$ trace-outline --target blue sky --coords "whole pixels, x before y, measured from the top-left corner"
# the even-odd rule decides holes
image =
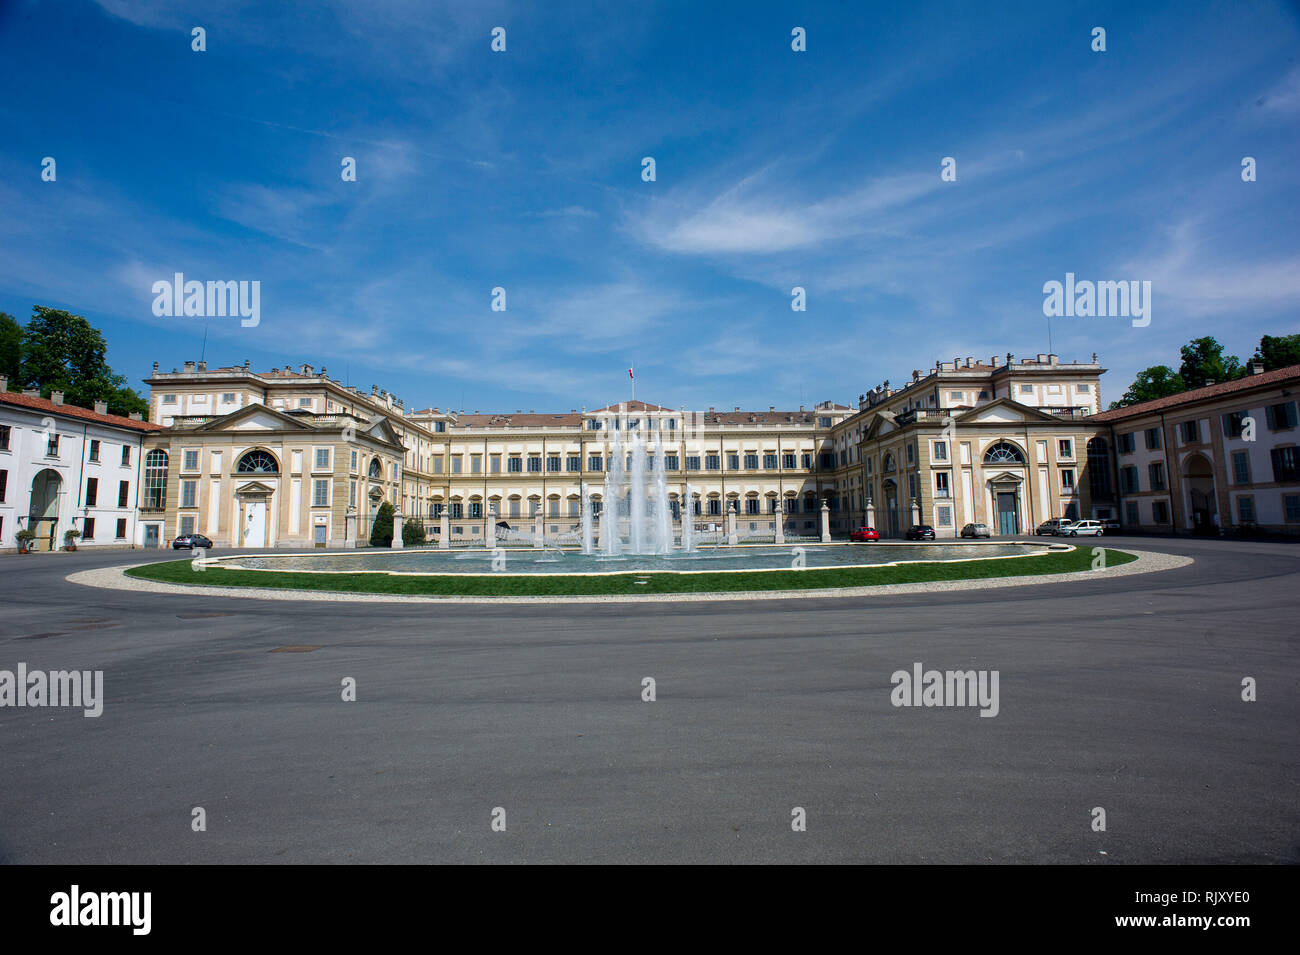
[[[261,281],[261,324],[207,321],[208,364],[314,365],[364,388],[378,383],[414,406],[565,410],[628,398],[627,365],[636,363],[638,397],[677,407],[790,407],[830,398],[848,404],[886,377],[897,383],[941,358],[1047,351],[1042,284],[1065,277],[1153,282],[1152,324],[1141,329],[1120,318],[1053,320],[1053,347],[1064,359],[1100,354],[1105,401],[1118,397],[1140,367],[1176,362],[1180,344],[1209,333],[1245,359],[1261,335],[1300,331],[1300,17],[1291,3],[592,3],[418,2],[318,3],[0,0],[0,308],[25,322],[34,303],[72,309],[105,330],[113,366],[138,385],[156,359],[166,370],[200,356],[205,320],[153,316],[151,284],[178,271],[193,279]],[[358,182],[340,180],[341,157],[356,157]],[[1257,182],[1241,182],[1241,157],[1257,159]],[[490,51],[492,27],[506,27],[507,52]],[[207,30],[207,52],[190,51],[192,26]],[[940,181],[942,157],[957,159],[957,182]],[[641,157],[656,158],[657,182],[641,181]],[[793,286],[807,289],[807,312],[790,310]],[[57,159],[57,182],[40,181],[44,156]],[[507,289],[507,312],[490,310],[493,287]],[[794,26],[807,29],[807,52],[790,50]],[[1093,27],[1106,28],[1107,52],[1090,50]]]

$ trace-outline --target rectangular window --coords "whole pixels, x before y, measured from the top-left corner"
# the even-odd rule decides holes
[[[177,401],[177,395],[173,394],[168,394],[163,396],[163,404],[175,404]]]
[[[1090,393],[1090,385],[1087,383],[1080,383],[1076,385],[1076,392],[1079,394],[1086,394]]]
[[[123,518],[119,518],[116,522],[115,540],[124,540],[127,533],[127,519]]]
[[[719,470],[721,466],[721,460],[720,455],[710,454],[706,456],[706,470]]]
[[[1159,524],[1165,524],[1169,523],[1169,510],[1168,503],[1164,501],[1157,501],[1153,503],[1153,515],[1154,523]]]
[[[456,455],[451,458],[452,470],[453,475],[462,473],[463,461],[463,455]]]
[[[1123,493],[1130,494],[1139,492],[1138,474],[1138,470],[1136,466],[1129,465],[1120,469],[1121,489]]]
[[[915,446],[911,444],[907,444],[907,461],[909,465],[915,462]]]
[[[299,398],[299,408],[305,408],[310,409],[312,406],[312,398]]]
[[[60,436],[57,434],[51,434],[48,438],[46,455],[50,457],[58,457],[59,453],[59,440]]]
[[[7,498],[7,490],[8,470],[0,470],[0,502],[4,502]]]
[[[937,508],[937,518],[939,526],[944,527],[948,527],[952,525],[952,508],[948,506],[941,506]]]
[[[1072,439],[1058,439],[1058,458],[1067,459],[1073,459]]]
[[[783,460],[782,467],[787,470],[792,470],[796,468],[796,455],[792,453],[785,453],[783,456]]]
[[[1156,450],[1162,447],[1160,431],[1159,428],[1148,428],[1144,433],[1146,450]]]
[[[667,454],[664,459],[665,461],[665,469],[671,471],[675,471],[679,469],[679,456],[676,454]]]
[[[315,448],[315,469],[328,469],[330,466],[330,448]]]
[[[199,470],[199,450],[185,450],[183,454],[183,469],[187,471]]]
[[[727,469],[730,471],[735,471],[740,469],[740,456],[737,454],[727,454]]]
[[[520,515],[520,508],[521,502],[518,500],[511,500],[509,503],[509,516],[513,518],[518,518]]]
[[[131,460],[131,449],[129,445],[125,445],[122,447],[121,462],[121,466],[130,466]]]
[[[356,471],[358,463],[358,452],[355,450],[351,450],[351,456],[350,467],[352,471]]]
[[[746,498],[746,514],[755,515],[760,513],[760,501],[756,498]]]
[[[326,479],[318,479],[313,482],[314,489],[313,498],[313,507],[319,507],[329,506],[329,481]]]
[[[950,478],[948,472],[936,472],[935,477],[935,491],[936,497],[945,498],[950,497]]]
[[[592,431],[600,430],[601,426],[601,422],[597,419],[588,419],[587,424],[588,430],[594,430]]]
[[[356,507],[356,481],[349,481],[349,507]]]
[[[832,427],[832,419],[829,417],[818,417],[818,428],[828,428]]]
[[[1130,526],[1135,526],[1139,524],[1139,519],[1138,502],[1134,501],[1127,501],[1125,504],[1125,523]]]
[[[1222,415],[1221,420],[1223,433],[1225,437],[1236,439],[1240,438],[1242,433],[1244,420],[1248,415],[1248,411],[1243,410]]]
[[[482,502],[470,502],[470,511],[469,515],[471,519],[481,519],[483,516]]]
[[[510,456],[507,461],[507,469],[508,473],[522,473],[523,464],[522,457],[518,456]]]
[[[97,496],[98,478],[88,478],[86,483],[85,506],[95,506],[97,503]]]
[[[1117,442],[1119,453],[1133,453],[1135,450],[1135,433],[1131,432],[1121,433],[1117,436]]]
[[[185,507],[192,507],[196,506],[197,491],[197,481],[183,481],[181,484],[181,499],[180,506]]]
[[[570,500],[568,503],[568,516],[572,518],[580,517],[581,513],[581,502],[578,500]]]
[[[94,538],[95,530],[95,518],[86,518],[83,520],[82,535],[82,540],[89,540]]]
[[[1232,456],[1233,467],[1234,483],[1239,485],[1250,484],[1250,478],[1249,453],[1244,451],[1239,452],[1234,452]]]
[[[697,455],[689,455],[685,457],[686,471],[696,471],[700,470],[701,458]]]
[[[721,503],[719,499],[709,499],[707,506],[707,513],[711,516],[717,516],[721,514]]]
[[[497,454],[492,454],[489,458],[489,467],[490,473],[497,474],[501,472],[501,455]]]
[[[222,403],[233,403],[236,397],[235,393],[222,393],[221,398]]]
[[[1268,426],[1272,431],[1287,430],[1297,427],[1297,406],[1295,402],[1287,402],[1266,406],[1266,418]]]
[[[744,457],[744,466],[746,470],[758,470],[758,454],[746,454]]]
[[[824,470],[833,470],[836,465],[836,455],[832,452],[824,452],[820,454],[820,468]]]
[[[964,393],[960,391],[951,391],[950,394],[950,400],[959,402],[964,400]]]
[[[562,459],[559,455],[547,457],[547,471],[550,473],[558,473],[562,471]]]
[[[1197,420],[1191,420],[1180,423],[1180,427],[1181,437],[1184,444],[1198,443],[1199,439],[1199,429]]]
[[[553,499],[548,502],[549,510],[549,517],[558,517],[560,514],[560,503],[558,499]]]
[[[1149,466],[1149,471],[1150,489],[1156,491],[1164,489],[1164,475],[1162,462],[1152,462]]]
[[[568,455],[566,461],[566,467],[568,472],[581,472],[581,459],[580,455]]]
[[[99,462],[100,458],[100,441],[92,439],[90,442],[88,461],[92,462]]]
[[[603,459],[601,455],[590,455],[588,459],[588,471],[603,471]]]
[[[454,520],[458,520],[463,518],[463,502],[455,501],[450,503],[450,518]]]
[[[541,473],[542,469],[542,460],[540,456],[529,456],[527,460],[527,469],[528,473]]]
[[[1028,384],[1022,384],[1020,387],[1020,392],[1023,394],[1033,394],[1033,386]]]
[[[1297,481],[1297,456],[1295,447],[1273,448],[1271,455],[1274,481],[1280,483],[1289,483]]]
[[[1284,512],[1284,518],[1287,523],[1293,523],[1300,522],[1300,495],[1290,494],[1283,496]]]
[[[1062,469],[1060,473],[1061,475],[1061,486],[1063,491],[1068,492],[1073,492],[1075,488],[1075,473],[1074,469]]]
[[[191,515],[181,516],[179,523],[180,536],[187,536],[194,534],[195,521],[195,517]]]
[[[778,456],[774,453],[765,453],[763,457],[763,468],[766,470],[778,470]]]
[[[917,485],[917,477],[916,473],[908,473],[908,480],[909,498],[918,498]]]
[[[119,482],[119,490],[117,506],[120,508],[128,506],[129,498],[129,491],[130,485],[129,481],[124,480]]]
[[[934,451],[933,456],[936,461],[947,461],[947,441],[934,441],[933,446]]]
[[[803,453],[801,456],[801,468],[804,470],[812,470],[813,466],[813,455],[810,453]]]
[[[0,450],[8,451],[10,448],[10,443],[11,427],[7,425],[0,425]]]
[[[471,473],[476,474],[482,473],[482,454],[472,454],[470,457]]]
[[[1238,516],[1239,522],[1244,523],[1254,523],[1256,519],[1253,497],[1247,496],[1237,498]]]

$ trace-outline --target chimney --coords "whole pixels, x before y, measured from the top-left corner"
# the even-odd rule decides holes
[[[303,363],[300,367],[300,374],[305,376],[309,376],[313,374],[313,368],[310,364]]]
[[[195,371],[195,361],[185,361],[184,364],[184,371],[187,373],[191,373]]]
[[[773,406],[769,406],[769,412],[773,412],[775,411],[775,407]]]
[[[799,408],[800,413],[805,411],[805,406],[801,404]]]
[[[39,397],[39,389],[29,388],[24,388],[22,391],[22,395],[30,397]]]
[[[968,356],[965,360],[965,368],[972,368],[974,360],[973,356]]]
[[[206,361],[199,361],[197,365],[197,370],[201,372],[208,370],[206,366]]]
[[[62,405],[64,401],[64,391],[51,391],[50,399],[54,405]]]
[[[710,406],[708,410],[711,413],[715,411],[715,408],[712,406]]]
[[[1047,363],[1048,356],[1042,353],[1036,354],[1036,359],[1038,363],[1043,364]]]
[[[107,401],[94,401],[94,412],[101,415],[108,415]]]
[[[1264,363],[1261,361],[1250,360],[1247,365],[1248,374],[1252,376],[1255,375],[1263,374],[1265,370]]]
[[[138,412],[131,412],[129,415],[130,420],[138,421],[142,421],[142,413],[137,411]]]
[[[1055,365],[1059,364],[1059,356],[1055,354],[1050,354],[1047,356],[1049,365]]]
[[[741,410],[739,406],[735,406],[734,410],[735,412],[739,412]]]
[[[998,356],[995,355],[990,357],[990,365],[996,368],[999,364]]]
[[[0,375],[0,393],[7,392],[8,390],[8,380],[7,376]]]
[[[159,369],[159,364],[156,360],[153,364],[153,374],[157,376]]]
[[[322,366],[320,373],[322,377],[327,377],[327,371],[326,366]]]

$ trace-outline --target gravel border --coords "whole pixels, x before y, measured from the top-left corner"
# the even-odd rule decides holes
[[[1137,560],[1112,568],[1045,575],[803,590],[627,595],[509,596],[480,597],[474,596],[401,595],[329,592],[267,588],[197,586],[156,582],[126,576],[124,571],[144,564],[129,564],[73,573],[64,578],[72,583],[96,588],[178,595],[214,596],[269,600],[383,603],[546,604],[601,603],[698,602],[857,597],[994,589],[1041,584],[1058,584],[1164,571],[1184,567],[1195,562],[1190,557],[1124,548],[1124,552],[1135,555]]]

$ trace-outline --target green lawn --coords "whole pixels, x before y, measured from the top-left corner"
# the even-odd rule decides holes
[[[949,563],[917,563],[886,567],[696,574],[655,573],[591,576],[447,575],[393,576],[385,574],[324,574],[229,570],[216,568],[195,572],[189,560],[156,563],[131,569],[129,576],[171,583],[388,594],[490,596],[613,595],[821,589],[935,581],[1029,576],[1083,571],[1092,568],[1091,547],[1082,547],[1067,553],[1052,552],[1044,556],[974,560]],[[1133,555],[1110,549],[1105,551],[1106,566],[1114,567],[1136,559]]]

